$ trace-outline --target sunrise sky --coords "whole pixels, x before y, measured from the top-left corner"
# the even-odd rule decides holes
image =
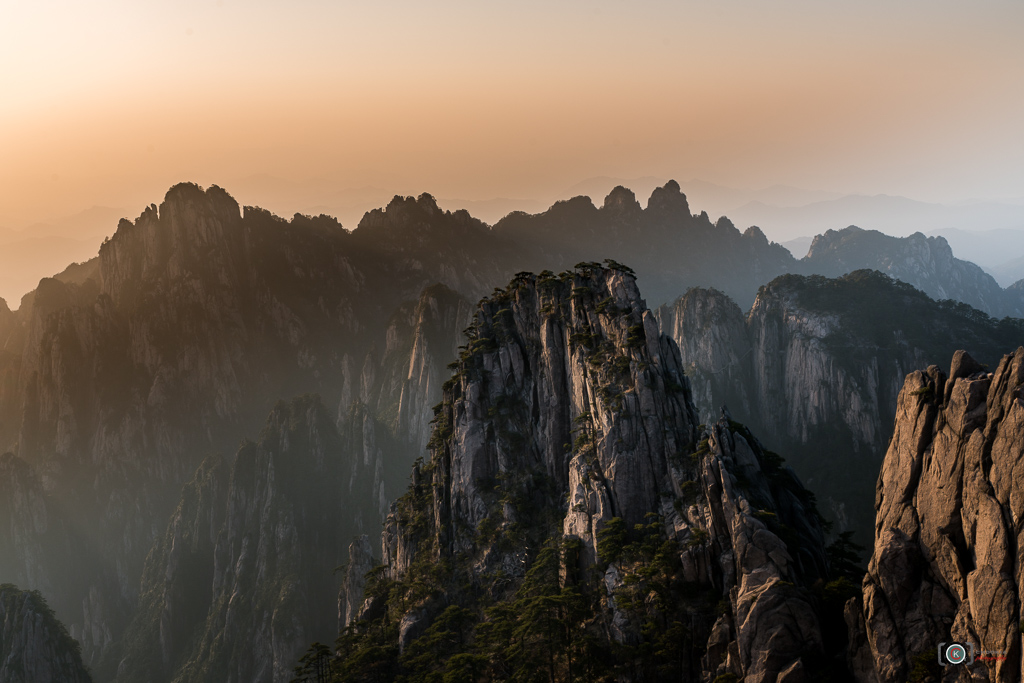
[[[674,176],[754,189],[779,183],[839,193],[889,193],[935,202],[1024,196],[1024,2],[914,0],[802,1],[727,0],[516,2],[480,1],[408,2],[127,0],[5,2],[0,25],[0,227],[16,228],[97,205],[128,207],[133,216],[180,180],[221,184],[245,203],[261,203],[260,184],[285,182],[320,192],[370,187],[469,199],[550,198],[589,176]]]

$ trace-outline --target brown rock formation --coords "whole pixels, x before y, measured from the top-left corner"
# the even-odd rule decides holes
[[[1024,457],[1024,347],[1004,357],[993,374],[962,351],[954,356],[949,377],[936,367],[909,374],[899,397],[894,433],[877,486],[875,547],[863,585],[863,600],[852,600],[846,608],[852,636],[851,653],[861,682],[894,683],[932,673],[945,681],[1021,681],[1021,601],[1024,579],[1019,556],[1024,512],[1020,473]],[[991,658],[958,667],[937,668],[937,645],[954,641],[972,643],[976,654]]]

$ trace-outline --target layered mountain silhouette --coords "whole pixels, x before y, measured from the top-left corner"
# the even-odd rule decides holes
[[[491,228],[463,211],[444,212],[430,195],[396,198],[348,232],[329,216],[280,218],[256,207],[241,207],[221,188],[179,184],[133,221],[123,220],[95,259],[43,280],[15,312],[0,305],[0,454],[0,529],[0,580],[40,591],[66,626],[97,680],[285,680],[310,641],[328,642],[364,608],[360,586],[377,545],[352,537],[376,535],[418,458],[439,450],[436,404],[453,391],[448,364],[490,358],[488,381],[460,374],[466,389],[487,393],[473,404],[492,417],[515,414],[517,400],[568,419],[543,437],[546,470],[558,482],[583,469],[551,464],[573,452],[583,411],[577,384],[606,411],[600,427],[634,434],[653,405],[643,402],[630,420],[620,414],[637,396],[650,395],[664,425],[681,430],[670,451],[696,460],[666,465],[664,444],[650,451],[641,488],[613,486],[614,508],[590,529],[589,567],[602,561],[593,546],[598,527],[615,516],[632,529],[648,512],[664,516],[648,535],[684,545],[714,532],[716,552],[738,552],[740,540],[678,510],[670,497],[729,489],[723,466],[737,482],[727,519],[756,521],[785,545],[790,560],[774,560],[778,580],[805,592],[831,575],[824,547],[840,530],[869,528],[862,492],[878,467],[901,377],[965,346],[985,363],[1012,347],[1020,326],[960,304],[940,303],[883,275],[862,274],[839,280],[800,276],[814,259],[797,260],[754,228],[741,233],[727,220],[693,214],[677,183],[667,183],[642,208],[630,191],[617,187],[598,208],[586,197],[559,203],[540,215],[512,214]],[[943,240],[886,242],[852,232],[818,238],[816,269],[877,266],[958,299],[976,295],[996,313],[1024,289],[987,290],[961,262],[938,259]],[[811,666],[814,657],[833,657],[832,617],[821,612],[820,646],[810,658],[793,649],[779,662],[747,657],[764,630],[746,631],[738,603],[730,602],[731,617],[698,600],[689,630],[723,660],[688,659],[687,670],[737,676]],[[548,333],[564,303],[574,338],[548,344],[551,363],[581,359],[597,380],[559,385],[536,374],[535,335]],[[718,590],[743,583],[712,556],[695,554],[692,580]],[[472,432],[495,450],[525,448],[533,432],[484,427]],[[551,298],[551,309],[527,320],[496,305],[519,292]],[[800,560],[786,534],[803,524],[815,558]],[[806,491],[817,492],[822,514],[839,524],[828,539]],[[540,487],[537,514],[570,514],[545,503],[562,495]],[[806,490],[770,451],[780,451],[808,481]],[[516,370],[510,339],[521,339],[528,364]],[[608,458],[629,470],[633,458],[611,443]],[[625,640],[643,633],[641,612],[622,630]],[[483,521],[476,502],[451,519]],[[617,322],[598,331],[575,328],[612,315]],[[483,319],[495,335],[464,339]],[[681,301],[653,315],[639,293],[656,303]],[[516,395],[526,379],[547,398]],[[877,309],[889,317],[873,328],[861,319]],[[857,470],[849,486],[833,487],[833,477]],[[524,523],[543,546],[550,529]],[[726,402],[736,424],[720,416]]]

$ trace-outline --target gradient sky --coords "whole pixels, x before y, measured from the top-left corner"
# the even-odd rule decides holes
[[[97,205],[130,207],[132,216],[180,180],[221,184],[245,203],[260,203],[257,178],[267,175],[297,184],[340,189],[367,186],[461,198],[548,197],[591,175],[697,178],[735,187],[757,188],[782,183],[821,191],[900,194],[932,202],[1024,196],[1024,2],[919,0],[800,1],[730,0],[514,2],[481,1],[408,2],[128,0],[2,2],[0,6],[0,225],[14,228]]]

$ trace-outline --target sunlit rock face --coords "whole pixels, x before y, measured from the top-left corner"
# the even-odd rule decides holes
[[[221,188],[179,184],[133,221],[123,220],[96,259],[42,281],[15,312],[0,304],[0,453],[12,453],[0,462],[0,580],[42,591],[82,647],[86,661],[100,680],[112,679],[126,655],[124,635],[144,602],[146,560],[162,542],[189,485],[210,456],[230,465],[243,438],[255,439],[279,400],[317,393],[334,421],[347,457],[358,459],[364,478],[349,477],[342,490],[365,487],[366,506],[345,513],[363,525],[383,516],[408,477],[408,467],[427,445],[449,363],[459,355],[460,331],[472,321],[474,301],[525,268],[568,267],[585,258],[613,258],[635,266],[654,301],[669,301],[692,284],[714,284],[746,305],[769,277],[795,269],[793,258],[754,227],[741,232],[727,220],[692,214],[679,185],[671,182],[655,191],[644,209],[630,191],[617,187],[599,208],[584,197],[560,203],[538,216],[512,215],[492,229],[464,212],[443,212],[431,196],[397,197],[349,233],[329,217],[296,216],[286,221],[255,207],[241,207]],[[792,438],[774,446],[802,468],[806,461],[786,443],[815,444],[816,425],[842,424],[839,441],[861,447],[863,440],[885,440],[886,427],[872,423],[873,402],[863,396],[876,382],[883,397],[890,366],[865,360],[855,372],[838,366],[811,336],[849,329],[829,326],[830,314],[815,313],[787,333],[772,337],[772,315],[790,321],[792,306],[770,306],[767,294],[758,340],[738,338],[738,318],[720,300],[693,308],[695,318],[723,315],[708,340],[676,331],[703,423],[717,422],[722,402],[766,439]],[[161,646],[175,652],[182,639],[171,626]],[[807,389],[816,382],[832,382],[840,394]],[[552,431],[552,449],[575,443],[575,434],[561,443]],[[645,318],[635,321],[650,339],[652,322]],[[730,368],[720,382],[715,370],[720,360]],[[805,468],[814,486],[826,478]],[[790,357],[789,365],[765,360]],[[764,369],[754,371],[755,352]]]
[[[1021,598],[1024,579],[1018,557],[1024,506],[1019,469],[1024,461],[1024,348],[1018,348],[990,372],[962,350],[955,355],[948,375],[935,366],[908,375],[899,397],[893,435],[877,486],[875,542],[863,588],[863,599],[853,599],[846,607],[851,636],[851,658],[860,681],[891,683],[935,671],[938,644],[958,641],[972,644],[981,662],[941,670],[942,681],[1020,681]]]

